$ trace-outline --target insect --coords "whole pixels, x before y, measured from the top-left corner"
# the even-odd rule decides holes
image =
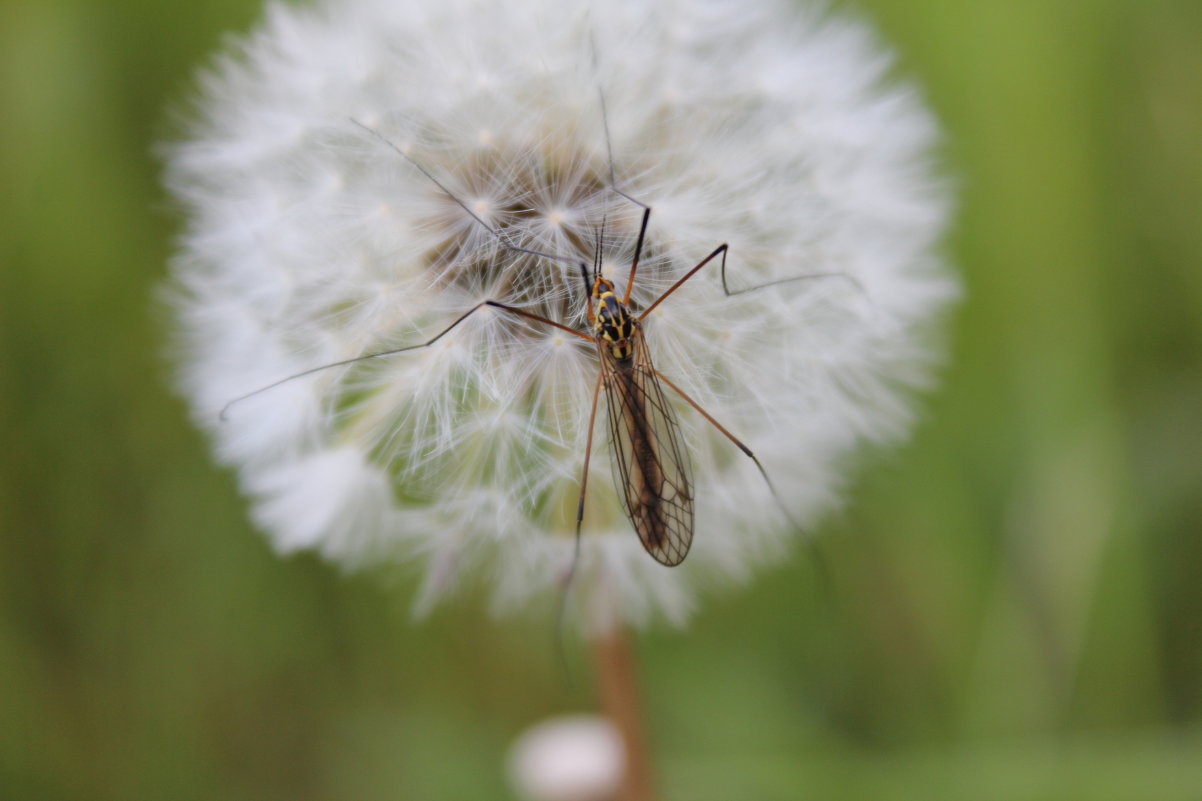
[[[578,560],[597,410],[602,389],[605,393],[614,478],[626,514],[647,553],[663,566],[676,566],[685,559],[693,542],[695,493],[688,452],[682,441],[678,420],[665,388],[688,404],[755,464],[786,519],[792,521],[767,473],[752,451],[653,364],[642,324],[655,309],[708,264],[719,262],[723,291],[728,297],[790,281],[844,275],[840,273],[807,274],[732,291],[727,283],[726,264],[729,247],[724,242],[689,269],[652,302],[637,312],[629,305],[644,248],[652,207],[615,187],[612,152],[609,159],[609,190],[642,209],[637,239],[623,291],[619,294],[613,282],[602,275],[601,256],[604,221],[598,233],[591,268],[583,261],[514,245],[451,192],[435,175],[382,134],[355,119],[350,121],[407,161],[509,251],[562,262],[579,269],[591,332],[583,332],[563,323],[495,299],[484,300],[471,307],[426,342],[367,354],[315,367],[287,377],[229,401],[220,413],[222,420],[234,404],[289,381],[327,369],[430,347],[482,308],[489,307],[551,327],[595,345],[598,370],[592,396],[575,523],[575,547]],[[609,139],[603,96],[601,104],[607,147]]]

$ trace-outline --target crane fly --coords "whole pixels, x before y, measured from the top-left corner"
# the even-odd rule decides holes
[[[292,380],[327,369],[430,347],[482,308],[489,307],[557,329],[595,345],[599,366],[591,403],[575,525],[575,556],[567,579],[574,573],[579,551],[597,410],[601,389],[605,390],[613,479],[626,514],[646,551],[663,566],[678,566],[687,556],[694,536],[694,494],[688,452],[682,442],[678,420],[662,386],[668,387],[754,462],[786,519],[799,529],[779,497],[765,469],[753,452],[678,386],[653,366],[642,324],[649,314],[698,272],[720,257],[721,288],[728,297],[795,280],[828,277],[849,277],[841,273],[817,273],[787,278],[731,291],[726,278],[727,243],[721,244],[679,278],[637,315],[629,308],[652,208],[616,187],[611,153],[609,190],[643,209],[638,236],[622,296],[601,272],[602,231],[598,230],[591,271],[583,261],[514,245],[452,192],[424,166],[376,130],[354,119],[350,120],[406,160],[509,251],[579,266],[591,334],[493,298],[478,302],[426,342],[368,354],[323,365],[299,372],[231,400],[219,413],[223,421],[233,405]]]
[[[694,510],[688,454],[682,444],[675,415],[662,390],[642,330],[642,315],[632,316],[627,305],[631,282],[621,300],[615,292],[613,283],[597,274],[593,279],[589,317],[592,322],[599,363],[597,387],[605,390],[614,479],[627,515],[647,552],[660,563],[671,567],[680,563],[687,554],[693,538]],[[590,415],[578,526],[582,523],[583,497],[599,392],[595,391]]]

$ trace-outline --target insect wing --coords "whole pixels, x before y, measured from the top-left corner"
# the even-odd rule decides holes
[[[641,331],[637,328],[632,340],[634,351],[628,363],[624,364],[613,358],[607,347],[600,347],[611,442],[611,460],[615,482],[629,518],[647,552],[661,564],[674,567],[687,556],[693,538],[694,514],[688,455],[682,443],[676,415],[666,399],[653,369]]]

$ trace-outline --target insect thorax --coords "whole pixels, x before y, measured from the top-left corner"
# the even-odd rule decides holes
[[[604,291],[597,298],[594,331],[599,341],[604,343],[613,357],[619,361],[629,360],[633,354],[632,339],[636,323],[625,306],[617,297],[613,291]]]

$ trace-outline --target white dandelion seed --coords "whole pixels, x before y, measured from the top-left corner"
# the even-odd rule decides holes
[[[897,438],[909,425],[908,398],[935,361],[926,333],[956,289],[934,251],[949,206],[929,164],[936,127],[911,90],[883,80],[889,61],[862,25],[777,2],[605,2],[531,0],[520,10],[463,0],[326,0],[310,10],[273,4],[260,28],[206,75],[192,138],[170,149],[167,180],[189,213],[171,292],[180,318],[182,386],[221,460],[236,468],[256,519],[282,553],[308,548],[353,567],[407,559],[425,568],[416,606],[425,610],[472,575],[485,576],[499,611],[551,599],[573,557],[576,504],[597,362],[595,348],[553,328],[486,306],[428,348],[314,373],[245,399],[220,423],[217,412],[231,399],[314,366],[425,341],[481,300],[495,299],[588,332],[582,283],[572,260],[591,262],[603,218],[602,273],[624,288],[642,209],[610,191],[610,151],[618,188],[653,207],[631,306],[643,309],[717,245],[729,242],[728,277],[733,289],[809,274],[842,274],[851,280],[803,280],[727,298],[715,261],[649,315],[643,327],[657,367],[757,453],[792,517],[807,526],[836,503],[849,456],[866,441]],[[695,474],[696,536],[687,562],[670,570],[648,558],[627,520],[606,461],[605,410],[599,411],[576,582],[582,627],[598,631],[619,621],[686,620],[699,588],[746,578],[798,536],[753,463],[682,401],[676,411]],[[514,245],[562,257],[551,259],[507,251],[473,214]]]

